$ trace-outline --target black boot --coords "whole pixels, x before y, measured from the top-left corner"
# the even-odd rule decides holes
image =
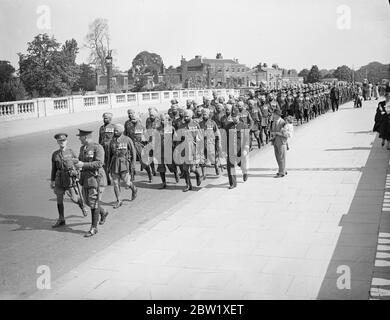
[[[147,166],[145,169],[148,175],[149,183],[151,183],[153,179],[150,166]]]
[[[258,146],[258,149],[262,148],[261,147],[261,142],[259,138],[256,138]]]
[[[192,190],[192,185],[189,173],[187,174],[188,173],[183,174],[185,175],[186,186],[184,190],[183,188],[183,192],[188,192],[186,191]]]
[[[156,176],[155,166],[153,162],[150,164],[150,165],[152,172],[153,176]]]
[[[134,184],[133,183],[131,188],[132,192],[132,196],[131,200],[133,201],[135,200],[137,196],[138,190]]]
[[[55,224],[51,226],[53,227],[51,228],[56,228],[58,227],[65,226],[66,222],[65,224],[64,211],[64,205],[62,204],[58,204],[57,202],[57,207],[59,215],[59,217]]]
[[[197,186],[200,186],[201,184],[201,177],[199,172],[197,168],[194,172],[196,176]]]
[[[177,170],[176,172],[175,170],[174,175],[176,183],[180,182],[179,181],[179,178]]]
[[[167,187],[166,184],[166,177],[165,172],[160,172],[160,176],[162,181],[162,187],[161,185],[160,189],[165,189]]]

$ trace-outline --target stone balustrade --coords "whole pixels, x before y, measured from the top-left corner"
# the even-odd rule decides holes
[[[213,89],[194,89],[192,90],[161,91],[149,92],[133,92],[114,94],[86,95],[86,96],[77,95],[57,98],[39,98],[30,100],[20,101],[4,102],[0,103],[0,121],[8,121],[35,118],[47,117],[53,115],[101,110],[106,110],[116,108],[131,108],[140,113],[147,112],[149,107],[155,107],[160,110],[168,110],[171,99],[178,99],[179,105],[184,106],[187,99],[192,99],[199,103],[204,96],[211,98]],[[238,96],[240,92],[235,89],[217,89],[217,94],[226,98],[230,95]]]

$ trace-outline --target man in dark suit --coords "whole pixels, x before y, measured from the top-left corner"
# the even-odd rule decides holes
[[[330,96],[332,107],[333,112],[336,111],[338,111],[339,103],[340,93],[338,88],[335,84],[331,89]]]

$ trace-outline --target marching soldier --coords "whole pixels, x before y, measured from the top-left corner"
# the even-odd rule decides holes
[[[204,159],[202,159],[200,167],[201,167],[202,174],[203,180],[206,180],[205,169],[206,165],[214,164],[216,175],[219,176],[220,174],[219,168],[220,164],[219,158],[219,154],[221,150],[221,135],[216,123],[210,118],[210,109],[202,109],[203,120],[199,124],[202,133],[204,138],[204,151],[203,155]]]
[[[91,208],[92,223],[90,231],[83,236],[90,237],[94,235],[98,232],[97,226],[100,214],[100,220],[99,224],[103,224],[105,221],[108,214],[108,211],[101,207],[100,202],[102,194],[107,183],[105,172],[103,168],[104,160],[104,151],[101,145],[92,141],[92,131],[79,130],[79,138],[82,145],[80,149],[79,160],[75,165],[77,168],[81,169],[81,173],[80,182],[82,186],[82,194],[87,206]]]
[[[160,114],[160,122],[161,124],[157,131],[160,136],[159,142],[161,144],[156,146],[159,148],[160,154],[160,159],[158,159],[158,163],[157,170],[159,172],[162,182],[161,190],[167,188],[166,179],[166,171],[167,167],[169,171],[174,174],[175,180],[178,184],[179,180],[177,168],[173,160],[173,138],[175,130],[169,117],[167,114]]]
[[[132,139],[136,152],[136,158],[139,159],[141,167],[141,172],[143,169],[147,172],[149,181],[151,184],[152,180],[152,174],[150,166],[143,161],[142,156],[142,151],[144,147],[144,132],[145,128],[142,124],[141,120],[137,119],[135,111],[129,108],[128,113],[129,121],[128,119],[125,123],[124,135],[125,135]],[[132,180],[134,182],[134,174],[135,170],[131,172]]]
[[[161,125],[160,119],[158,116],[158,112],[156,108],[149,108],[149,116],[146,120],[146,130],[157,130]],[[150,163],[150,167],[152,171],[153,176],[156,176],[155,164],[152,162]]]
[[[199,124],[203,119],[202,114],[202,108],[201,106],[197,106],[195,110],[196,110],[193,118],[194,121]]]
[[[244,107],[244,103],[241,101],[237,103],[238,111],[239,111],[240,121],[241,121],[249,128],[251,128],[253,124],[253,120],[250,114]],[[251,99],[247,101],[247,102],[252,104],[255,103],[255,99]]]
[[[197,186],[200,186],[201,182],[200,175],[197,166],[200,160],[199,146],[199,142],[201,139],[200,129],[198,124],[194,122],[192,118],[193,114],[191,110],[188,109],[184,111],[184,123],[180,126],[178,130],[175,134],[175,140],[181,140],[181,142],[186,144],[184,150],[182,150],[181,155],[185,157],[184,163],[182,165],[184,176],[186,182],[186,186],[183,192],[186,192],[193,189],[190,176],[191,171],[196,175]]]
[[[302,93],[299,93],[295,99],[295,107],[294,105],[295,112],[295,116],[298,124],[300,123],[302,126],[303,122],[304,104],[304,98]]]
[[[286,97],[286,101],[287,115],[292,116],[294,116],[294,99],[292,91],[289,91]]]
[[[241,167],[243,171],[243,177],[244,183],[247,179],[248,175],[246,171],[247,167],[246,160],[247,162],[247,156],[243,157],[244,161],[242,163],[242,152],[245,150],[242,150],[242,145],[246,146],[246,140],[249,139],[249,132],[246,133],[248,130],[247,126],[240,120],[238,108],[232,108],[232,114],[233,122],[230,123],[225,127],[227,140],[227,167],[229,183],[229,189],[237,188],[237,184],[236,171],[235,166],[237,165]]]
[[[112,123],[111,124],[112,120],[113,114],[107,112],[103,114],[103,125],[100,127],[99,132],[99,142],[103,147],[105,154],[105,158],[104,169],[106,173],[108,186],[112,183],[110,177],[108,173],[108,163],[109,159],[108,154],[108,149],[109,145],[114,133],[114,127]]]
[[[309,122],[310,117],[311,119],[311,115],[310,113],[311,107],[310,98],[307,92],[305,90],[304,97],[304,113],[303,118],[304,116],[304,121]]]
[[[233,121],[231,116],[232,106],[231,104],[226,104],[225,111],[225,113],[220,120],[221,127],[220,125],[219,127],[217,121],[216,123],[218,128],[225,128],[228,123]]]
[[[132,189],[132,202],[137,197],[137,189],[131,180],[130,172],[134,171],[136,158],[136,152],[133,141],[127,136],[123,134],[124,130],[124,126],[121,124],[116,124],[114,127],[114,136],[110,144],[109,148],[110,160],[109,171],[112,177],[114,186],[114,191],[117,201],[117,202],[114,206],[115,209],[120,207],[122,205],[122,201],[120,198],[120,181],[122,180],[126,185],[126,189]]]
[[[216,109],[212,118],[213,122],[214,120],[218,127],[218,128],[222,128],[223,124],[222,122],[222,118],[226,115],[223,104],[218,103],[216,106]]]
[[[258,145],[259,150],[261,147],[260,133],[261,127],[261,112],[259,107],[257,101],[256,102],[252,100],[248,104],[249,108],[249,112],[253,121],[252,125],[250,129],[250,151],[252,148],[252,135],[254,135]]]
[[[277,101],[281,109],[282,113],[282,117],[285,118],[288,116],[288,107],[286,99],[286,95],[284,91],[282,91],[278,94],[277,98]]]
[[[69,191],[73,202],[77,203],[82,211],[84,217],[87,216],[87,212],[83,202],[82,195],[79,188],[77,179],[78,173],[75,169],[74,162],[77,161],[77,155],[73,150],[67,147],[67,139],[68,135],[65,133],[59,133],[54,136],[60,148],[53,153],[51,160],[52,164],[51,175],[51,183],[50,185],[57,197],[57,206],[59,217],[55,224],[51,227],[55,228],[65,226],[64,207],[63,200],[65,191]]]
[[[260,140],[262,145],[264,145],[263,133],[264,133],[266,141],[265,143],[268,144],[269,140],[270,117],[270,113],[268,104],[266,103],[266,99],[264,95],[261,95],[260,98],[260,107],[259,105],[261,116],[261,127],[259,135],[260,135]]]

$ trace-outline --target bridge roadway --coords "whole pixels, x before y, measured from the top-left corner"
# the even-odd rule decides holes
[[[297,129],[288,156],[289,175],[283,179],[269,179],[277,168],[272,149],[268,147],[251,153],[251,167],[248,181],[233,190],[227,190],[227,176],[216,179],[210,169],[210,177],[199,192],[180,192],[184,185],[183,179],[176,185],[170,175],[168,190],[158,190],[160,180],[157,176],[152,184],[147,184],[145,174],[136,174],[139,197],[116,210],[110,209],[110,215],[97,236],[88,239],[82,238],[90,224],[90,216],[83,218],[78,208],[68,199],[65,203],[67,228],[52,230],[51,225],[57,216],[55,196],[49,187],[50,156],[57,146],[53,136],[58,130],[53,130],[0,140],[1,167],[0,207],[0,298],[25,298],[36,292],[37,266],[46,265],[50,267],[54,288],[58,278],[80,275],[80,280],[72,283],[73,298],[92,297],[101,280],[101,273],[86,295],[82,289],[87,287],[87,276],[91,271],[81,272],[85,263],[102,254],[106,264],[122,269],[124,278],[134,276],[123,263],[129,263],[139,272],[147,265],[163,273],[153,272],[153,277],[159,284],[168,272],[174,279],[161,291],[155,291],[156,284],[148,281],[141,271],[137,280],[138,289],[119,298],[154,297],[199,298],[317,298],[367,298],[373,272],[378,233],[385,237],[390,234],[389,219],[382,228],[381,212],[389,154],[379,146],[378,138],[371,131],[376,102],[365,102],[363,109],[353,109],[350,103],[341,107],[338,113],[330,112]],[[348,292],[335,289],[337,274],[334,268],[339,264],[352,265],[353,290]],[[78,150],[79,142],[76,136],[78,126],[69,126],[60,130],[69,133],[69,147]],[[103,198],[104,205],[111,206],[115,199],[112,187],[108,187]],[[106,256],[115,248],[123,252],[132,252],[130,256]],[[94,131],[95,139],[99,122],[82,126]],[[116,286],[100,293],[100,297],[109,298]],[[189,283],[184,292],[174,284]],[[124,240],[129,236],[134,238],[133,246]],[[164,236],[164,241],[153,239],[154,235]],[[51,298],[50,292],[43,292],[41,297]],[[203,281],[188,282],[193,276]],[[161,257],[162,252],[168,252],[168,256]],[[154,224],[156,231],[150,231]]]

